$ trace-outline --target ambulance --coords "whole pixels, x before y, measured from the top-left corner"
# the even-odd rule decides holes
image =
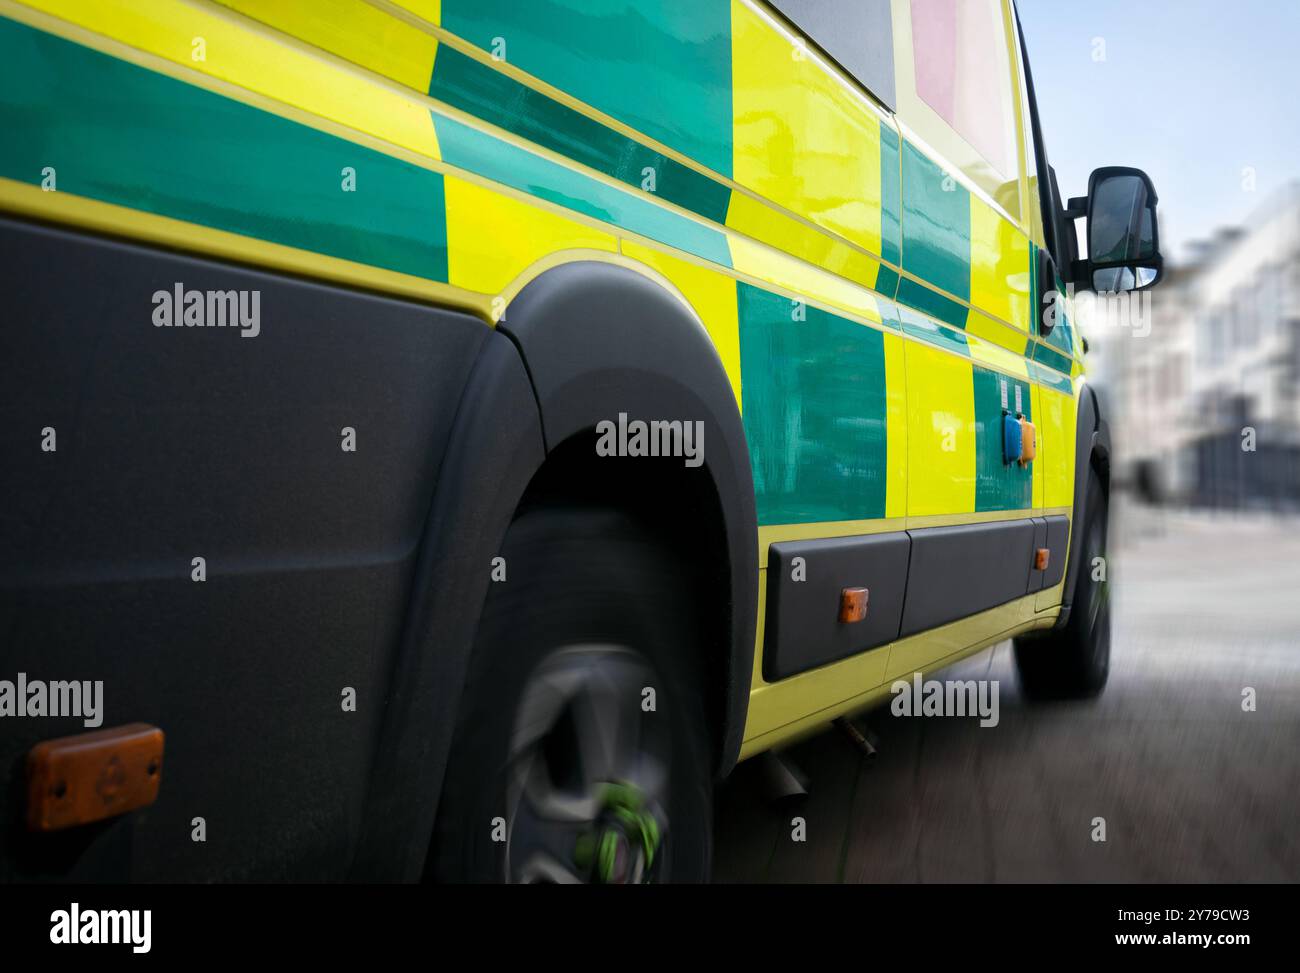
[[[1096,695],[1106,683],[1111,638],[1106,569],[1111,443],[1068,295],[1144,290],[1161,277],[1155,188],[1139,169],[1098,168],[1083,197],[1062,197],[1049,159],[1015,6],[1007,0],[0,0],[0,452],[0,678],[102,681],[103,724],[91,737],[78,717],[0,719],[5,788],[0,880],[687,882],[709,877],[713,789],[737,764],[887,700],[890,687],[1012,639],[1022,688],[1034,700]]]

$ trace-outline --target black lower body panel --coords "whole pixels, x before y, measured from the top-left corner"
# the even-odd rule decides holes
[[[1033,560],[1034,522],[1027,519],[989,523],[912,530],[912,558],[901,633],[904,637],[931,629],[1022,597],[1027,593]]]
[[[883,645],[898,638],[907,575],[910,540],[905,532],[770,545],[767,578],[768,608],[764,640],[763,677],[770,682]],[[839,622],[839,602],[843,588],[860,587],[868,588],[868,616],[857,623]]]
[[[919,529],[872,535],[770,544],[762,675],[769,681],[782,679],[984,611],[1058,584],[1065,568],[1070,519],[1055,516]],[[866,587],[869,591],[868,617],[854,624],[838,621],[839,598],[844,587]],[[1036,571],[1036,551],[1048,549],[1048,568]]]
[[[103,727],[143,720],[165,730],[166,750],[160,799],[141,813],[37,840],[21,828],[23,758],[36,741],[84,731],[82,719],[0,717],[0,770],[5,776],[0,842],[0,880],[55,878],[124,880],[327,879],[345,875],[360,824],[366,784],[417,553],[445,445],[467,376],[489,329],[468,315],[24,222],[0,218],[0,456],[0,680],[103,680]],[[260,320],[254,337],[235,327],[156,325],[157,293],[257,292]],[[190,840],[197,817],[205,818],[207,842]]]

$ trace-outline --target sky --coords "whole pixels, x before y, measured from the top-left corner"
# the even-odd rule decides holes
[[[1300,177],[1300,2],[1284,0],[1017,0],[1034,77],[1047,152],[1064,197],[1086,195],[1089,172],[1105,165],[1131,165],[1145,170],[1152,177],[1159,197],[1162,250],[1168,261],[1187,257],[1187,243],[1210,236],[1218,227],[1239,226],[1279,188]]]

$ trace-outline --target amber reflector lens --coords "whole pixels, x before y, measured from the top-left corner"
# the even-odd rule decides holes
[[[843,623],[853,623],[861,621],[867,616],[869,600],[869,589],[859,587],[857,588],[844,588],[841,593],[839,621]]]
[[[153,803],[158,798],[165,736],[161,730],[143,722],[40,742],[29,752],[27,762],[28,826],[35,831],[53,831],[106,819]]]

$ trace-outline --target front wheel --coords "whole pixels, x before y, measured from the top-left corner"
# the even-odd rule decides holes
[[[703,708],[701,651],[694,601],[677,579],[681,570],[647,534],[625,516],[611,511],[541,509],[522,515],[512,526],[503,548],[505,579],[492,584],[481,618],[444,785],[427,876],[440,881],[535,883],[633,883],[707,880],[711,843],[711,748]]]
[[[1030,699],[1059,699],[1097,696],[1104,688],[1108,679],[1110,652],[1110,600],[1106,559],[1108,519],[1108,499],[1101,480],[1095,470],[1089,470],[1088,501],[1083,519],[1074,526],[1078,533],[1074,541],[1083,545],[1070,616],[1064,626],[1045,635],[1019,638],[1014,641],[1014,654],[1023,693]]]

